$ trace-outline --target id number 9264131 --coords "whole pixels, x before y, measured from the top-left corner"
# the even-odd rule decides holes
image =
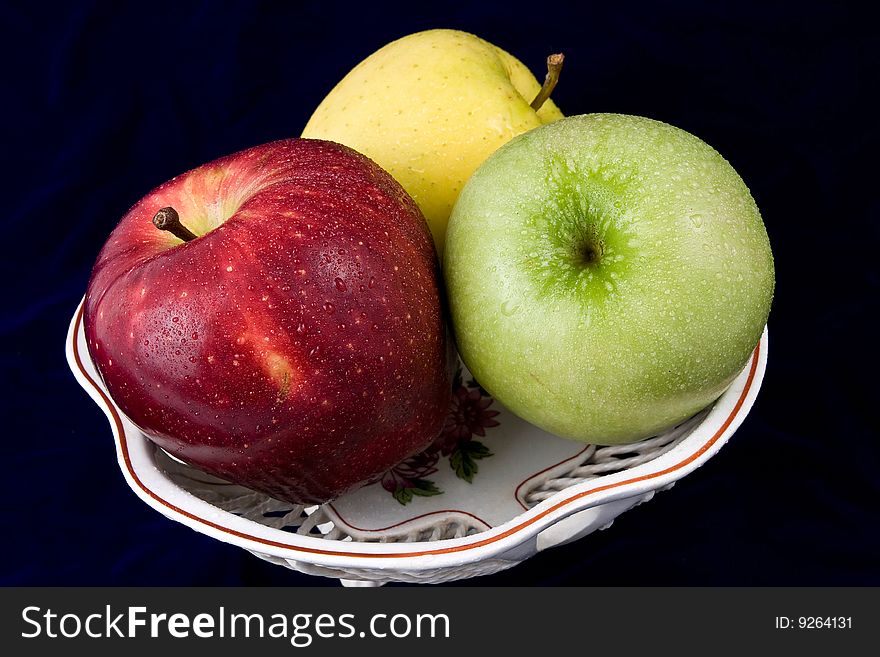
[[[852,616],[801,616],[797,617],[777,616],[775,619],[775,629],[852,629]]]

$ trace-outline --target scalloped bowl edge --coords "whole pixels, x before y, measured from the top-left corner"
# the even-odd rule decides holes
[[[75,378],[108,418],[114,437],[118,463],[128,485],[143,502],[171,519],[218,540],[238,546],[269,560],[311,564],[332,568],[361,568],[416,571],[455,567],[465,563],[489,559],[522,560],[527,554],[582,536],[587,530],[542,543],[538,538],[544,530],[576,514],[607,504],[606,513],[595,516],[606,526],[616,516],[693,471],[718,452],[743,421],[756,399],[766,369],[768,345],[767,327],[745,368],[718,400],[703,422],[675,448],[640,466],[568,487],[508,522],[478,534],[433,542],[383,543],[342,542],[292,534],[274,529],[219,509],[171,482],[157,465],[153,445],[125,417],[109,397],[88,354],[81,328],[82,301],[71,319],[66,342],[66,358]]]

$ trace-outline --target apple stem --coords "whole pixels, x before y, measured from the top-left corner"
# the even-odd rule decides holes
[[[152,220],[153,224],[159,229],[168,231],[185,242],[195,239],[197,236],[184,226],[180,221],[179,213],[172,207],[168,206],[160,209],[155,215]]]
[[[561,52],[556,54],[551,54],[547,59],[547,73],[543,85],[530,105],[537,112],[551,95],[559,79],[564,60],[564,56]]]

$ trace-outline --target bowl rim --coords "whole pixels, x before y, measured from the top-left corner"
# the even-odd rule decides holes
[[[114,437],[118,464],[129,486],[141,500],[164,515],[199,532],[250,551],[289,560],[331,566],[418,570],[434,569],[503,556],[562,519],[589,508],[663,488],[694,470],[716,453],[737,429],[751,408],[760,388],[766,368],[769,330],[765,326],[759,342],[742,371],[717,401],[703,422],[675,448],[648,462],[627,470],[583,482],[562,490],[505,523],[473,535],[437,541],[395,543],[338,541],[294,534],[266,526],[215,507],[173,483],[156,465],[153,445],[124,415],[108,395],[87,350],[82,354],[79,342],[84,340],[82,324],[85,296],[70,321],[65,349],[69,367],[77,381],[108,417]]]

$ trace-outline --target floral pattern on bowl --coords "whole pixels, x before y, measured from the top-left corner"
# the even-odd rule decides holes
[[[405,460],[382,477],[381,484],[399,503],[405,505],[412,501],[414,495],[425,497],[443,494],[442,490],[428,477],[438,472],[438,464],[442,457],[448,457],[449,464],[458,478],[470,483],[479,470],[477,461],[492,456],[492,452],[481,441],[475,440],[474,436],[485,437],[487,429],[499,426],[499,421],[495,419],[501,412],[491,408],[494,400],[472,377],[464,384],[461,365],[456,371],[453,382],[453,394],[445,424],[438,438],[424,451]]]

